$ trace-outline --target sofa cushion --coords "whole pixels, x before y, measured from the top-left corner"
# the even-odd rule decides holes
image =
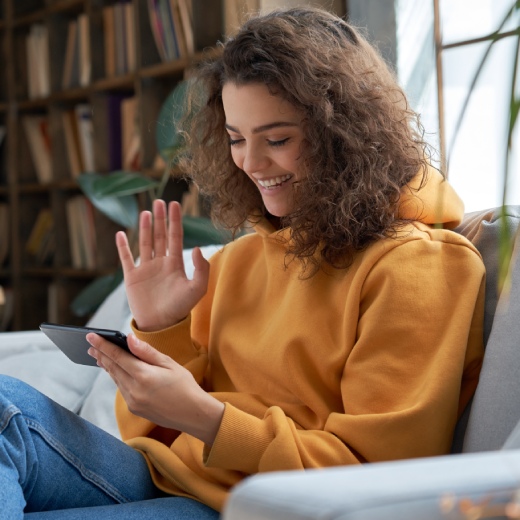
[[[495,311],[499,297],[498,288],[499,244],[503,224],[510,236],[514,236],[520,222],[520,206],[506,206],[503,212],[498,208],[474,212],[466,214],[462,222],[455,230],[470,240],[477,248],[482,256],[486,271],[486,296],[484,326],[484,342],[487,343],[491,330]]]
[[[513,449],[516,450],[520,450],[520,421],[519,421],[512,432],[507,439],[502,448],[502,449],[509,450]]]
[[[514,236],[520,222],[520,206],[506,206],[503,211],[499,208],[480,211],[466,214],[462,223],[456,230],[470,240],[477,248],[481,254],[486,268],[486,293],[484,323],[484,343],[488,344],[499,296],[498,286],[499,242],[503,223],[509,235]],[[472,403],[470,403],[459,420],[455,432],[452,447],[452,452],[459,453],[463,451],[463,446]],[[496,347],[490,349],[495,352]]]
[[[500,449],[514,429],[520,419],[520,386],[517,381],[520,370],[520,240],[517,238],[510,268],[510,286],[504,289],[499,299],[487,345],[479,383],[471,407],[463,448],[463,452],[470,452]]]
[[[99,328],[106,328],[118,330],[122,330],[130,314],[124,283],[122,281],[110,294],[104,301],[89,320],[87,326]]]
[[[80,416],[101,428],[119,439],[120,435],[114,411],[115,398],[116,392],[116,385],[105,370],[98,370],[97,375],[79,411]]]
[[[4,343],[0,352],[0,373],[20,379],[47,395],[66,408],[75,412],[79,411],[98,373],[98,368],[75,364],[49,341],[49,345],[33,348],[28,344],[26,350],[21,350],[8,356],[10,346]],[[15,333],[6,333],[7,339]],[[43,333],[38,331],[44,338],[48,339]]]

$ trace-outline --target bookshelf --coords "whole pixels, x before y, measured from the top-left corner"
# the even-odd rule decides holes
[[[0,67],[4,72],[0,77],[0,284],[5,294],[4,314],[9,306],[13,313],[7,324],[0,319],[0,330],[28,330],[37,328],[41,321],[84,324],[86,318],[73,316],[69,304],[79,292],[97,277],[113,272],[118,263],[114,240],[117,225],[91,206],[80,201],[81,192],[76,179],[78,173],[93,170],[101,174],[120,169],[125,161],[122,140],[128,143],[134,137],[135,160],[130,162],[132,168],[153,175],[156,156],[155,124],[163,102],[191,65],[201,59],[203,49],[212,46],[223,35],[223,0],[186,0],[192,8],[190,29],[180,43],[173,41],[170,32],[162,37],[169,42],[168,50],[159,46],[160,39],[149,17],[176,5],[179,0],[0,0]],[[95,246],[86,259],[77,257],[76,234],[70,230],[80,215],[79,220],[89,223],[85,232]],[[133,136],[121,131],[117,142],[117,117],[122,118],[122,112],[135,121]],[[166,190],[168,198],[180,199],[187,186],[183,182],[172,179]],[[112,152],[118,145],[121,153]]]

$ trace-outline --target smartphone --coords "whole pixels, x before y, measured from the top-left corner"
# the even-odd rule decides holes
[[[91,346],[86,339],[86,335],[90,332],[96,333],[116,345],[129,352],[126,335],[119,331],[114,330],[48,323],[41,323],[40,329],[69,359],[78,364],[96,366],[96,360],[86,353]]]

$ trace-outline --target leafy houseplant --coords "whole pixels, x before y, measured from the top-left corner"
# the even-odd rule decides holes
[[[449,150],[452,151],[466,113],[470,101],[482,71],[488,59],[494,44],[504,38],[513,37],[517,40],[511,69],[511,77],[507,134],[507,142],[504,148],[505,163],[503,180],[502,203],[502,212],[505,217],[506,207],[507,186],[511,173],[511,158],[513,150],[513,138],[520,109],[520,95],[517,82],[518,70],[518,63],[520,59],[520,0],[512,0],[509,9],[496,30],[492,33],[476,40],[475,43],[488,42],[487,47],[474,75],[471,82],[456,124]],[[505,218],[502,218],[501,239],[499,243],[499,288],[507,287],[509,282],[508,278],[509,266],[514,241],[509,234]],[[503,30],[509,22],[516,20],[516,27],[508,31]],[[449,155],[446,161],[449,165]]]
[[[511,174],[511,158],[513,151],[513,137],[518,120],[520,109],[520,95],[517,80],[519,74],[518,65],[520,58],[520,0],[513,0],[506,14],[496,30],[487,36],[478,39],[478,42],[488,42],[486,50],[471,81],[470,86],[455,126],[454,135],[449,149],[452,150],[459,132],[472,95],[481,73],[495,43],[507,37],[514,37],[516,42],[511,71],[511,77],[506,147],[504,147],[505,161],[502,198],[502,215],[506,216],[506,201],[508,180]],[[498,518],[520,519],[520,489],[512,492],[508,491],[501,495],[490,495],[476,501],[466,497],[461,498],[450,494],[443,497],[440,504],[441,511],[447,519],[457,519],[474,520]],[[507,290],[510,283],[508,277],[514,239],[509,233],[506,222],[506,218],[501,218],[501,237],[499,243],[499,289]],[[502,30],[510,20],[516,20],[516,27],[506,32]]]
[[[138,223],[139,207],[138,194],[148,194],[147,200],[150,206],[154,199],[161,197],[170,176],[171,169],[177,162],[183,146],[182,138],[176,131],[176,124],[184,115],[184,111],[187,88],[187,82],[180,82],[167,98],[161,108],[156,128],[156,139],[158,152],[167,165],[160,179],[152,179],[141,173],[133,171],[117,171],[106,174],[92,173],[84,173],[79,176],[78,182],[85,195],[97,209],[119,225],[128,230],[131,242],[136,237]],[[101,303],[122,280],[122,272],[119,268],[114,273],[100,277],[87,286],[71,303],[71,308],[74,314],[82,317],[94,312]],[[204,217],[185,216],[183,220],[184,234],[184,247],[192,247],[225,242],[228,238],[214,228],[210,220]]]

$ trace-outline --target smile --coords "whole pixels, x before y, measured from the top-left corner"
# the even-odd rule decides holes
[[[278,187],[291,178],[291,175],[286,175],[282,176],[269,179],[261,180],[257,180],[257,181],[259,185],[266,189],[272,189]]]

